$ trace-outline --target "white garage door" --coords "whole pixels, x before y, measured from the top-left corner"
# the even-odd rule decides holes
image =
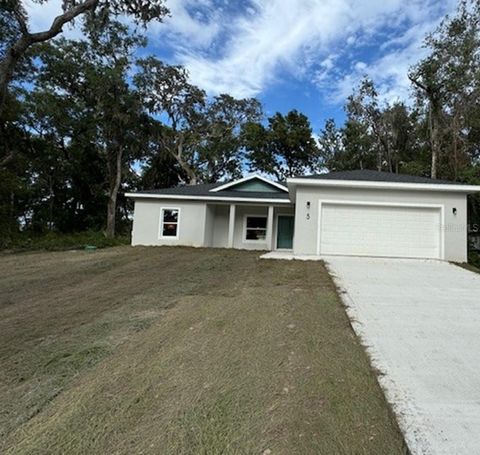
[[[392,257],[433,258],[441,258],[441,236],[440,231],[441,213],[439,208],[368,205],[354,205],[330,203],[321,203],[320,234],[320,254],[327,254],[379,256]]]

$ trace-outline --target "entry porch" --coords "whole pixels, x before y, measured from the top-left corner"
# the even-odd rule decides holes
[[[205,246],[227,248],[262,250],[289,250],[293,249],[294,225],[294,206],[244,204],[239,203],[231,204],[213,204],[207,204],[205,223]]]

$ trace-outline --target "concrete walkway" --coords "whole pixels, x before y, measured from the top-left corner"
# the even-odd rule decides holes
[[[291,251],[280,250],[280,251],[274,250],[276,251],[271,251],[264,253],[260,256],[261,259],[265,259],[288,260],[298,260],[313,261],[317,261],[324,260],[325,257],[313,255],[296,255]]]
[[[480,454],[480,275],[444,262],[434,261],[342,257],[324,257],[329,269],[340,288],[355,330],[367,347],[374,366],[384,373],[379,379],[389,401],[393,406],[412,454],[462,454],[471,455]]]

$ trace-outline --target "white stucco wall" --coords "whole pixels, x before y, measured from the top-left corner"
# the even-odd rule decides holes
[[[330,200],[368,202],[381,202],[415,204],[434,204],[443,205],[445,216],[444,235],[445,259],[450,261],[463,262],[467,260],[467,208],[466,195],[461,193],[425,191],[405,191],[385,189],[335,188],[307,186],[298,186],[296,197],[294,253],[303,255],[316,254],[318,237],[319,200]],[[453,215],[453,208],[457,208],[457,214]],[[310,209],[307,211],[307,202],[310,202]]]
[[[135,199],[133,228],[132,233],[132,245],[174,245],[197,246],[204,246],[205,238],[205,230],[207,211],[205,203],[199,202],[179,201],[155,199]],[[173,208],[180,209],[178,239],[174,238],[160,238],[159,234],[160,218],[160,213],[162,208]]]
[[[132,236],[132,245],[173,245],[200,246],[224,248],[228,247],[229,214],[230,206],[223,204],[207,204],[200,201],[178,201],[155,199],[136,199],[135,203]],[[254,205],[243,205],[237,204],[235,211],[235,223],[233,247],[238,249],[261,250],[270,250],[266,242],[251,242],[245,240],[245,215],[268,215],[268,206]],[[160,238],[159,234],[160,224],[160,214],[162,208],[175,208],[180,209],[178,239],[170,238]],[[288,207],[274,207],[273,240],[273,248],[276,244],[276,217],[277,213],[286,214],[294,214],[293,206]]]

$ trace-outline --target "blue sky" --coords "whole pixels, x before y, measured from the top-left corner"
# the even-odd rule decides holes
[[[163,23],[151,23],[146,31],[151,44],[143,52],[154,54],[170,63],[183,64],[188,68],[192,81],[212,94],[226,92],[238,97],[256,96],[262,103],[266,114],[271,115],[277,111],[285,113],[294,108],[309,115],[315,133],[319,132],[327,118],[333,117],[340,123],[343,119],[343,104],[363,75],[368,75],[375,81],[383,99],[390,102],[408,97],[409,89],[407,69],[425,55],[422,43],[426,33],[433,31],[443,16],[454,11],[457,0],[253,0],[249,1],[229,0],[166,0],[172,15]],[[45,28],[60,9],[61,0],[51,0],[41,6],[32,4],[29,7],[33,31]],[[73,37],[79,35],[77,30],[66,30],[66,34]]]

